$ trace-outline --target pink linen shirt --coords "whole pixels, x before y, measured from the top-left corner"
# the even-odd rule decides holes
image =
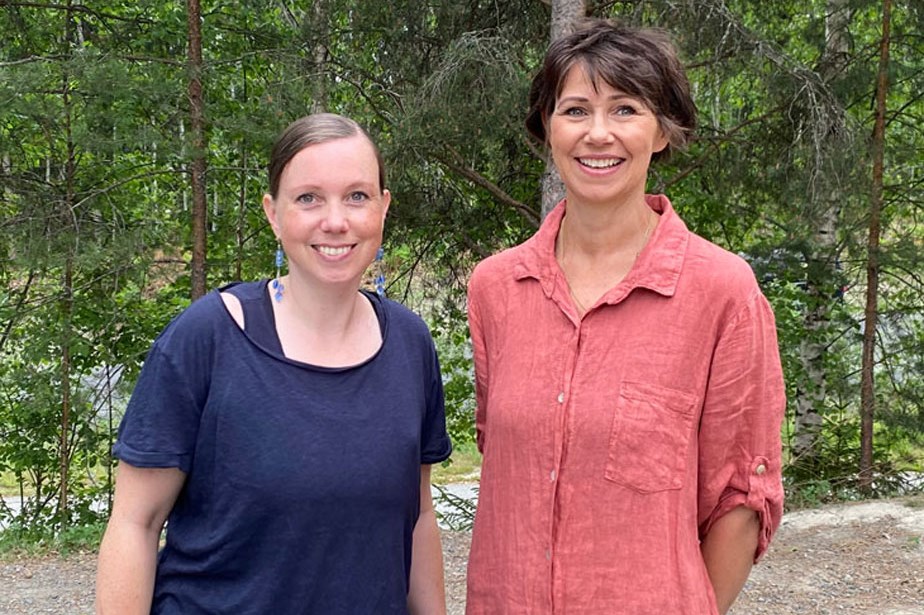
[[[715,520],[740,504],[758,512],[761,529],[755,560],[764,552],[782,516],[780,425],[786,404],[773,315],[746,261],[689,232],[665,196],[647,196],[649,207],[661,214],[658,226],[630,272],[581,318],[576,311],[553,250],[566,204],[561,202],[529,241],[480,262],[469,284],[469,316],[476,375],[478,445],[485,455],[468,572],[467,614],[472,615],[535,614],[717,615],[715,599],[700,551],[700,541]]]

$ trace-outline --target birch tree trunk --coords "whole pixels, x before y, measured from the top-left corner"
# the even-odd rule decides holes
[[[577,23],[586,16],[586,9],[584,0],[551,0],[550,42],[557,40],[573,32]],[[545,217],[565,195],[565,189],[559,174],[550,156],[546,159],[546,169],[542,176],[542,188],[541,219]]]
[[[837,231],[842,199],[838,191],[831,188],[823,198],[818,216],[811,216],[815,222],[810,260],[806,291],[810,298],[804,318],[806,334],[800,342],[799,355],[805,378],[797,387],[794,401],[795,415],[792,449],[795,461],[806,468],[813,468],[819,452],[818,446],[823,424],[823,413],[827,392],[827,378],[825,359],[830,321],[829,317],[831,296],[829,279],[835,269],[834,263],[837,249]],[[838,79],[847,63],[849,55],[849,27],[851,12],[847,0],[828,0],[826,14],[826,38],[824,54],[818,69],[823,80],[827,85]],[[821,138],[836,139],[836,135],[826,131]]]
[[[883,0],[882,33],[876,95],[875,119],[872,140],[873,155],[872,184],[867,251],[867,285],[863,342],[861,385],[861,426],[860,489],[868,493],[871,489],[873,476],[873,423],[875,412],[874,376],[876,331],[878,316],[878,292],[880,237],[880,218],[883,202],[883,192],[885,125],[887,105],[889,57],[890,51],[891,0]]]

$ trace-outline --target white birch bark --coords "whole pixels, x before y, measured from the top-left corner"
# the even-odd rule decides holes
[[[797,388],[794,402],[795,416],[792,450],[795,459],[807,462],[818,454],[818,443],[823,424],[823,412],[827,390],[827,375],[824,363],[828,337],[825,332],[830,327],[829,302],[833,300],[820,282],[809,280],[807,290],[812,296],[814,306],[806,312],[804,323],[806,334],[800,343],[799,354],[805,379]],[[827,85],[838,79],[849,58],[849,26],[851,13],[847,0],[828,0],[826,14],[826,36],[825,51],[818,70]],[[811,217],[815,223],[813,230],[813,258],[830,261],[837,250],[837,231],[840,214],[841,195],[835,190],[830,190],[822,199],[819,215]],[[828,262],[825,267],[810,267],[809,271],[833,270],[833,263]],[[822,138],[834,137],[829,134]]]

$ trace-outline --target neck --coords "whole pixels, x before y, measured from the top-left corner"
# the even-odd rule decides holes
[[[299,278],[293,272],[283,278],[285,288],[282,301],[277,304],[277,314],[291,318],[301,329],[310,330],[314,334],[333,338],[345,335],[350,329],[357,312],[358,301],[364,301],[358,290],[358,286],[348,285],[336,286],[317,284],[310,284]]]
[[[568,201],[566,205],[566,213],[561,223],[557,244],[558,253],[567,252],[574,256],[581,255],[598,259],[602,258],[630,256],[633,260],[648,241],[652,228],[656,225],[657,216],[643,199],[632,203],[626,203],[621,206],[604,208],[584,206]]]
[[[301,284],[290,273],[282,301],[274,304],[277,332],[285,355],[292,359],[316,365],[335,367],[355,365],[369,358],[378,350],[382,342],[381,332],[373,307],[358,291],[358,285],[337,287]]]
[[[573,209],[569,202],[566,214],[561,223],[555,245],[555,256],[578,314],[581,318],[610,289],[620,282],[631,270],[658,220],[658,216],[644,202],[641,208],[613,213],[588,212],[579,207]]]

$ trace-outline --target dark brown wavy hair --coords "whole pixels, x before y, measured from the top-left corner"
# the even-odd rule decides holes
[[[601,79],[615,89],[641,100],[653,111],[669,143],[664,150],[653,155],[652,160],[665,160],[674,151],[686,145],[695,131],[697,110],[691,95],[688,78],[669,35],[661,29],[630,27],[611,20],[589,19],[582,22],[576,31],[552,43],[548,49],[542,66],[531,85],[526,126],[530,134],[545,146],[548,139],[546,127],[569,71],[580,63],[595,86]]]

